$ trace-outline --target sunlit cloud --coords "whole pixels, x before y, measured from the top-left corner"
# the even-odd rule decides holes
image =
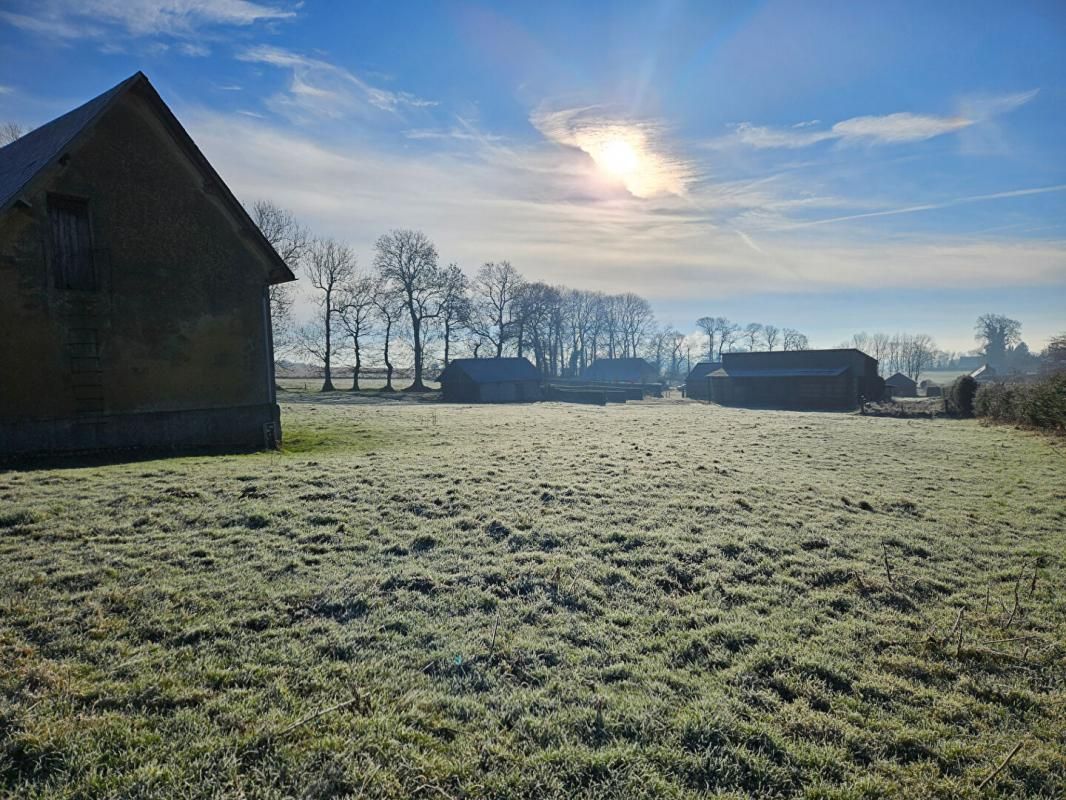
[[[353,152],[329,148],[304,136],[237,115],[188,114],[190,132],[241,199],[270,198],[290,208],[317,231],[342,238],[361,252],[369,252],[379,233],[394,227],[423,228],[436,242],[443,257],[468,268],[492,258],[508,258],[531,279],[590,289],[615,290],[620,284],[662,303],[678,303],[693,297],[738,297],[771,287],[778,292],[900,288],[996,287],[1008,273],[1012,282],[1034,285],[1060,283],[1066,264],[1066,241],[991,239],[979,241],[944,234],[934,240],[900,237],[871,241],[865,234],[815,227],[793,230],[748,227],[737,223],[737,212],[784,215],[794,201],[770,192],[771,185],[738,184],[720,193],[701,190],[685,199],[670,195],[644,202],[625,195],[609,202],[588,203],[571,200],[574,184],[588,177],[544,146],[489,146],[470,138],[466,150],[417,154],[367,146]],[[816,203],[832,201],[822,198],[798,198]]]
[[[630,194],[641,199],[664,194],[685,195],[693,176],[692,167],[681,159],[669,154],[664,146],[662,127],[651,122],[616,118],[595,107],[551,111],[540,110],[531,115],[531,122],[545,137],[558,144],[579,149],[589,155],[604,172],[622,183]]]
[[[372,85],[345,69],[327,61],[269,45],[260,45],[243,50],[238,56],[240,60],[263,64],[290,71],[291,77],[287,91],[271,97],[268,104],[276,111],[292,118],[303,121],[314,118],[341,118],[373,108],[381,111],[396,112],[404,108],[425,108],[436,104],[405,92],[388,91]]]
[[[756,148],[801,148],[825,141],[836,141],[846,144],[890,144],[921,141],[960,131],[998,115],[1010,112],[1031,101],[1039,91],[1035,90],[1003,95],[986,95],[969,97],[960,103],[960,114],[945,116],[901,112],[878,116],[858,116],[838,122],[827,129],[816,129],[817,122],[802,122],[787,128],[761,126],[746,122],[736,124],[733,138],[740,143]]]

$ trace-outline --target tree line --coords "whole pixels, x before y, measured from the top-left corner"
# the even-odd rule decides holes
[[[256,201],[249,210],[267,239],[310,289],[316,306],[313,318],[302,325],[293,320],[294,291],[286,284],[270,287],[270,303],[276,354],[309,358],[323,371],[323,390],[334,390],[333,375],[340,366],[352,375],[351,389],[357,389],[369,363],[384,372],[386,390],[392,391],[399,362],[411,371],[410,391],[424,391],[428,368],[446,365],[453,357],[527,356],[545,377],[578,375],[597,358],[645,357],[666,376],[682,376],[692,364],[692,338],[674,328],[658,324],[650,302],[634,292],[608,293],[573,289],[525,279],[509,261],[486,262],[469,276],[455,264],[442,265],[435,245],[421,231],[397,229],[377,239],[369,269],[362,269],[353,250],[334,239],[313,237],[288,211],[268,201]],[[697,324],[709,334],[708,356],[739,348],[806,349],[808,339],[798,332],[769,325],[738,326],[721,317],[705,318]]]

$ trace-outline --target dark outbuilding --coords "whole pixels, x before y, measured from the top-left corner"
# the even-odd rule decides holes
[[[137,73],[102,95],[0,149],[0,455],[60,451],[127,448],[253,448],[276,445],[282,432],[275,398],[268,286],[295,279],[142,73]]]
[[[710,387],[709,378],[710,374],[721,368],[723,362],[700,362],[691,369],[686,379],[685,390],[686,397],[699,400],[710,400]]]
[[[659,380],[658,370],[643,358],[602,358],[596,360],[584,370],[581,377],[587,381],[601,383],[653,383]]]
[[[856,408],[860,397],[870,400],[880,399],[884,391],[884,382],[878,375],[877,360],[856,349],[730,353],[724,354],[722,368],[710,374],[711,398],[716,404],[780,408],[838,410]]]
[[[885,380],[886,389],[885,392],[886,397],[899,397],[908,398],[917,397],[918,395],[916,382],[906,375],[899,371]]]
[[[438,378],[442,388],[443,399],[448,402],[469,403],[490,403],[533,402],[541,400],[543,395],[541,376],[534,365],[526,359],[514,357],[512,358],[458,359],[452,360]]]

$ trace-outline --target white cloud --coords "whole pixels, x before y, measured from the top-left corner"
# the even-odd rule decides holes
[[[0,21],[27,32],[48,37],[62,39],[74,39],[97,36],[102,33],[101,29],[88,23],[83,19],[69,20],[63,15],[42,6],[35,15],[18,13],[9,11],[0,11]]]
[[[561,158],[559,149],[541,145],[511,147],[468,139],[466,150],[420,154],[367,146],[341,152],[263,123],[228,115],[202,114],[186,118],[192,134],[233,189],[246,201],[263,196],[291,209],[318,232],[350,242],[367,262],[376,236],[393,227],[420,227],[437,243],[443,259],[470,268],[487,260],[510,259],[528,278],[590,289],[615,290],[622,285],[660,304],[675,304],[698,297],[736,297],[768,291],[797,292],[861,289],[1001,286],[1008,274],[1013,285],[1059,285],[1066,270],[1066,241],[986,238],[978,241],[945,235],[935,241],[872,237],[865,232],[822,234],[819,227],[794,231],[747,227],[736,222],[748,214],[783,215],[797,204],[832,204],[833,198],[779,196],[772,181],[695,187],[684,197],[669,194],[646,200],[594,189],[597,170],[583,154]]]
[[[211,54],[210,48],[200,43],[187,42],[179,45],[178,50],[183,54],[192,57],[205,57]]]
[[[263,64],[290,71],[291,77],[287,92],[276,95],[268,101],[273,109],[294,119],[305,121],[315,118],[340,118],[365,111],[370,107],[383,111],[396,112],[404,108],[425,108],[436,104],[405,92],[395,92],[373,86],[347,70],[324,60],[307,56],[274,46],[260,45],[247,49],[237,56],[240,60]]]
[[[168,36],[182,38],[196,36],[209,27],[246,26],[258,23],[295,18],[295,11],[277,5],[243,0],[39,0],[23,4],[20,11],[0,11],[0,20],[27,32],[63,40],[101,37],[112,34],[116,28],[133,37]]]
[[[858,116],[838,122],[827,129],[816,130],[817,121],[797,123],[789,128],[777,128],[744,122],[735,126],[734,139],[746,145],[757,148],[802,148],[824,141],[837,141],[844,143],[888,144],[921,141],[943,135],[957,132],[996,116],[1012,111],[1031,101],[1039,91],[1035,89],[1025,92],[1003,95],[985,95],[966,98],[960,104],[960,114],[945,116],[901,112],[878,116]]]
[[[647,120],[633,120],[612,115],[597,106],[550,111],[541,108],[531,116],[530,121],[545,137],[558,144],[579,149],[587,154],[604,170],[615,175],[635,197],[648,198],[663,194],[684,195],[694,175],[691,165],[665,151],[663,127]]]

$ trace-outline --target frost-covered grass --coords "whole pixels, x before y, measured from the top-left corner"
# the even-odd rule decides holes
[[[482,408],[302,395],[283,408],[287,452],[0,473],[0,796],[27,797],[762,797],[1062,797],[1066,789],[1066,464],[1061,441],[968,421],[896,419],[724,409],[690,402],[654,401],[601,408],[556,404]],[[1021,743],[1011,762],[981,791],[976,787]]]

